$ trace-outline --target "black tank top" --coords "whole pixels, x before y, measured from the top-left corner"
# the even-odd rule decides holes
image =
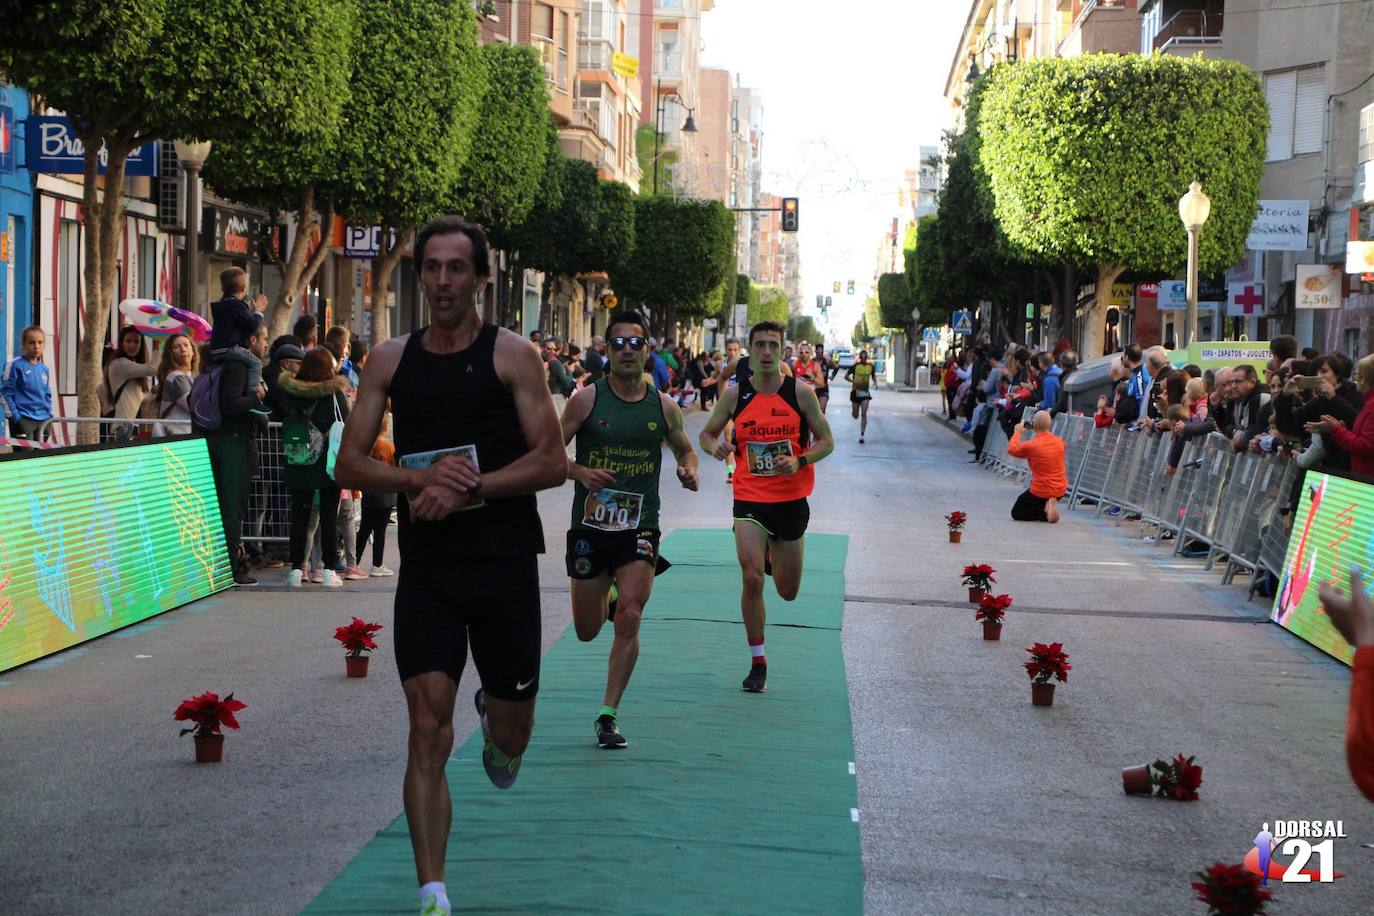
[[[474,444],[483,474],[503,468],[528,452],[513,396],[499,378],[493,362],[498,327],[485,322],[472,345],[459,353],[435,354],[423,348],[424,328],[411,333],[392,379],[390,390],[396,459],[415,453]],[[406,496],[400,495],[398,510],[398,542],[404,560],[414,558],[456,562],[471,558],[520,556],[544,552],[543,531],[534,494],[503,498],[487,498],[483,507],[454,513],[442,521],[412,521]]]

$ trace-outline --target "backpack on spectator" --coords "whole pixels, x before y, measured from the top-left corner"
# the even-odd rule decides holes
[[[204,430],[217,430],[222,422],[220,403],[222,364],[210,364],[193,381],[188,400],[193,423]]]
[[[324,448],[324,436],[312,421],[310,415],[294,412],[284,419],[281,429],[283,452],[287,464],[293,466],[308,466],[316,464]]]

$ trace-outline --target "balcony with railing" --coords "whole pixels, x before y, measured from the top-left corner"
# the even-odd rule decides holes
[[[1186,9],[1178,12],[1160,26],[1153,39],[1153,48],[1164,52],[1191,53],[1200,49],[1221,45],[1224,13],[1217,11],[1210,11],[1199,9]]]
[[[608,42],[599,40],[581,40],[578,45],[578,69],[582,71],[593,70],[610,72],[612,68],[613,48]]]

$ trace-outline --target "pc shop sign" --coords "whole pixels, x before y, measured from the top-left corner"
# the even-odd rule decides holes
[[[63,116],[31,116],[26,119],[27,166],[31,171],[50,174],[82,174],[84,167],[84,145],[70,120]],[[152,141],[137,148],[128,155],[126,162],[126,176],[156,176],[157,170],[158,142]],[[98,159],[98,174],[105,174],[109,152],[102,146]]]

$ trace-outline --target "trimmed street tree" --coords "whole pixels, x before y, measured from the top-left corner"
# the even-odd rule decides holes
[[[747,313],[747,324],[751,327],[763,321],[772,321],[786,325],[789,317],[789,305],[783,288],[771,285],[754,285],[751,291],[751,299]]]
[[[548,98],[540,57],[532,47],[495,43],[481,46],[487,77],[472,147],[461,167],[452,202],[453,210],[486,227],[513,227],[523,221],[534,205],[546,164],[544,141],[549,121]]]
[[[978,131],[982,146],[978,156],[993,195],[995,216],[1010,243],[1029,260],[1093,264],[1096,268],[1096,299],[1088,313],[1080,351],[1086,358],[1101,354],[1111,284],[1126,269],[1167,274],[1179,270],[1186,262],[1186,234],[1178,218],[1177,203],[1192,180],[1199,180],[1214,203],[1201,243],[1201,272],[1219,272],[1240,259],[1254,215],[1264,163],[1268,121],[1265,97],[1256,74],[1240,63],[1200,58],[1100,54],[1073,58],[1032,60],[994,68],[986,75]]]
[[[795,342],[807,341],[818,346],[824,342],[824,337],[817,327],[813,317],[809,315],[801,315],[788,319],[787,324],[786,339]]]
[[[358,10],[356,0],[311,0],[304,4],[289,0],[278,0],[283,8],[277,15],[283,22],[283,41],[293,41],[310,50],[294,62],[294,71],[262,84],[284,96],[328,86],[328,103],[312,111],[308,105],[288,119],[261,118],[234,131],[214,135],[215,146],[204,168],[205,181],[219,194],[268,211],[281,221],[286,213],[294,213],[297,229],[285,262],[271,253],[282,276],[281,288],[267,315],[270,334],[274,337],[287,332],[296,295],[308,285],[328,253],[328,238],[335,210],[333,196],[339,169],[337,144],[344,125],[343,110],[350,98],[349,81],[356,44],[364,39],[355,32]],[[220,0],[224,5],[242,8],[228,27],[231,34],[271,32],[275,23],[262,22],[246,5]],[[247,69],[246,78],[253,80],[252,65],[228,53],[217,64],[217,69]],[[286,24],[295,9],[316,7],[317,17]],[[227,26],[206,16],[205,21],[219,29]],[[195,0],[185,0],[187,7],[195,7]]]
[[[498,272],[497,293],[498,322],[504,326],[514,320],[516,311],[523,303],[523,273],[525,268],[542,269],[535,264],[557,264],[559,255],[554,248],[565,241],[559,235],[565,182],[567,178],[566,159],[559,150],[557,127],[550,112],[545,116],[543,137],[539,145],[544,163],[534,204],[522,221],[511,225],[486,226],[491,244],[502,252],[506,268]]]
[[[440,215],[471,149],[479,108],[487,84],[476,22],[465,0],[360,0],[359,36],[350,81],[352,96],[345,112],[346,124],[337,141],[336,208],[351,221],[362,224],[377,223],[393,229],[372,269],[371,340],[378,343],[391,337],[387,304],[391,278],[417,225]]]
[[[216,140],[212,164],[224,138],[266,126],[306,147],[337,132],[340,107],[347,96],[346,63],[354,20],[352,0],[268,0],[250,5],[230,0],[43,0],[0,15],[0,73],[43,98],[46,104],[66,112],[84,146],[83,246],[84,314],[78,357],[78,414],[98,416],[101,357],[113,305],[119,244],[124,224],[123,185],[128,154],[149,140],[180,138]],[[97,180],[102,145],[106,162],[103,183]]]
[[[706,317],[702,310],[709,294],[719,286],[729,269],[734,240],[734,214],[718,201],[678,200],[663,196],[640,196],[635,199],[635,247],[626,265],[611,275],[613,286],[625,301],[653,309],[654,323],[660,335],[675,336],[676,313],[681,309],[687,317]]]
[[[883,273],[879,278],[878,287],[878,295],[881,320],[884,327],[905,330],[909,330],[913,323],[911,313],[915,304],[904,273]]]

